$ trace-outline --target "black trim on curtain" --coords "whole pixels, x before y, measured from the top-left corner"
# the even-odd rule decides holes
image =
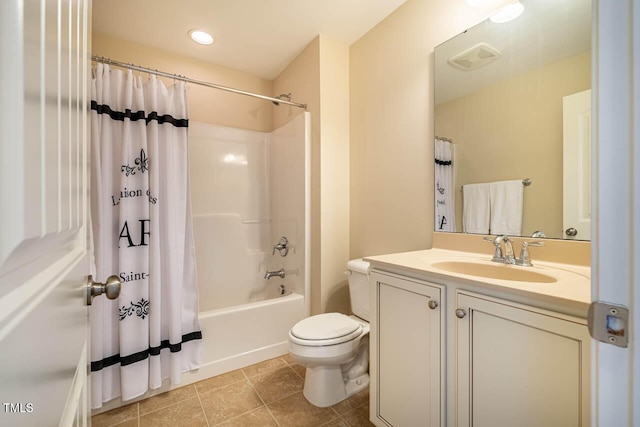
[[[142,110],[134,112],[127,108],[124,112],[112,110],[109,105],[103,104],[98,104],[97,101],[91,100],[91,110],[97,111],[97,114],[104,114],[109,116],[113,120],[124,121],[126,118],[132,121],[145,120],[147,125],[153,120],[157,121],[160,124],[168,123],[176,127],[188,127],[188,119],[178,119],[174,118],[170,115],[158,115],[158,113],[154,111],[146,115],[144,111]]]
[[[451,160],[447,161],[439,160],[440,159],[435,159],[435,164],[443,166],[449,166],[453,163],[452,162]]]
[[[126,366],[146,359],[150,356],[156,356],[160,355],[162,349],[167,348],[173,353],[180,352],[182,349],[182,344],[193,340],[202,339],[202,335],[201,331],[195,331],[182,336],[182,340],[180,343],[172,344],[167,340],[162,340],[160,346],[154,347],[150,347],[145,350],[125,356],[121,356],[118,354],[104,358],[99,361],[91,361],[91,372],[102,370],[104,368],[120,363],[121,366]]]

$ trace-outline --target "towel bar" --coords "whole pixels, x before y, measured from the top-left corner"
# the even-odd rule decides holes
[[[524,187],[529,186],[532,184],[532,180],[529,178],[525,178],[521,180]],[[460,191],[464,191],[463,190],[464,185],[462,185],[460,189]]]

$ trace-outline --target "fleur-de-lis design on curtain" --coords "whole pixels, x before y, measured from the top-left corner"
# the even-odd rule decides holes
[[[135,159],[135,164],[138,165],[138,170],[140,170],[142,174],[143,173],[149,168],[148,162],[148,158],[143,148],[140,152],[140,157]]]
[[[140,151],[140,156],[133,161],[136,166],[122,165],[121,168],[121,172],[125,172],[126,176],[135,175],[136,171],[137,170],[143,173],[149,169],[149,160],[143,148]]]

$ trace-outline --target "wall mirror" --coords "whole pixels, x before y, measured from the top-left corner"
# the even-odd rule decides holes
[[[500,221],[513,223],[512,219],[500,217],[521,215],[520,229],[506,234],[528,236],[538,231],[550,238],[589,240],[590,213],[591,0],[521,0],[521,15],[506,23],[495,15],[435,48],[435,102],[436,170],[435,231],[500,234]],[[531,184],[522,187],[520,196],[507,193],[514,189],[501,181],[525,180]],[[518,209],[518,196],[523,201]]]

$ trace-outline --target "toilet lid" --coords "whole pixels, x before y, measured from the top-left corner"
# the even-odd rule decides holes
[[[360,323],[341,313],[324,313],[326,314],[315,315],[302,320],[292,327],[291,333],[294,337],[305,340],[331,340],[336,338],[348,336],[361,329]]]

